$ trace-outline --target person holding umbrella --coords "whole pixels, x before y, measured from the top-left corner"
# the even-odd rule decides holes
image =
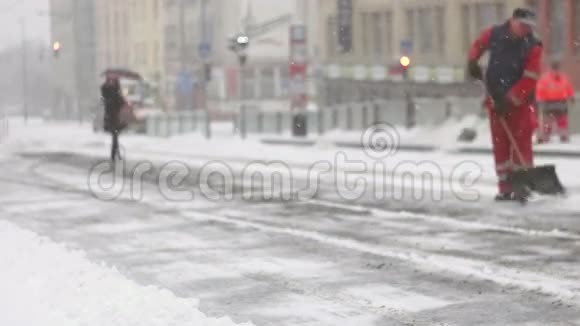
[[[112,138],[110,158],[112,162],[114,162],[121,159],[118,140],[120,132],[126,127],[126,123],[123,122],[121,118],[121,113],[123,109],[127,104],[123,96],[119,80],[117,76],[108,75],[105,81],[101,87],[101,96],[104,106],[105,113],[104,116],[104,131],[111,133]]]

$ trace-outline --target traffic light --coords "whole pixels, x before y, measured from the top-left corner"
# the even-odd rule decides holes
[[[57,41],[55,41],[52,46],[53,56],[56,58],[58,58],[61,48],[61,43]]]
[[[407,79],[408,75],[408,71],[411,65],[411,61],[410,57],[406,56],[401,56],[400,60],[400,64],[402,71],[404,79]]]

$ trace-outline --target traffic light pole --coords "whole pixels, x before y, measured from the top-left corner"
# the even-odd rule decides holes
[[[208,64],[208,59],[204,54],[201,61],[200,70],[200,84],[201,104],[205,110],[206,118],[206,137],[207,139],[211,138],[211,121],[210,112],[207,99],[208,95],[207,85],[209,77],[208,74],[212,73],[206,68]],[[201,6],[200,10],[201,20],[200,18],[201,28],[201,40],[204,45],[209,43],[207,20],[207,0],[201,0],[200,6]]]
[[[404,88],[405,88],[404,92],[406,104],[406,126],[408,130],[414,127],[416,123],[416,108],[411,91],[411,82],[408,76],[408,71],[405,71],[404,75]]]

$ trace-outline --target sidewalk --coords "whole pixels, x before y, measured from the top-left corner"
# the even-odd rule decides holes
[[[260,137],[263,144],[308,147],[313,147],[320,143],[334,146],[338,148],[356,148],[363,149],[382,139],[387,142],[387,146],[394,146],[399,151],[426,153],[433,152],[445,152],[451,154],[479,154],[492,155],[491,137],[485,120],[478,123],[474,117],[467,117],[460,121],[449,121],[440,126],[422,127],[409,130],[401,126],[387,126],[385,130],[380,130],[374,133],[370,131],[333,131],[320,136],[317,135],[305,138],[297,138],[289,135],[281,136],[273,135]],[[566,158],[580,159],[580,135],[573,135],[571,143],[567,144],[554,143],[538,145],[534,145],[534,151],[537,158]],[[463,128],[474,127],[477,132],[477,138],[471,143],[458,142],[457,138]]]

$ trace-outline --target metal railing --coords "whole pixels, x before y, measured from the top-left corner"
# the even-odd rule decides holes
[[[439,125],[450,119],[459,119],[463,116],[471,114],[479,114],[482,110],[482,98],[446,98],[442,99],[424,98],[416,98],[410,101],[404,99],[396,100],[382,100],[331,106],[320,110],[302,112],[306,117],[306,128],[309,135],[320,135],[331,130],[360,131],[379,123],[388,123],[392,125],[405,127],[422,126],[434,126]],[[249,134],[288,134],[292,132],[295,112],[287,111],[263,111],[254,106],[242,104],[233,118],[233,129],[232,133],[244,138]],[[202,132],[207,138],[211,138],[211,119],[203,109],[198,111],[151,115],[146,121],[146,134],[150,136],[167,137],[188,133]]]
[[[204,111],[195,111],[193,112],[185,112],[162,114],[157,114],[147,117],[146,122],[146,135],[158,137],[168,137],[188,133],[202,132],[207,138],[211,138],[211,127],[209,115]]]
[[[468,98],[426,99],[419,98],[410,103],[404,100],[386,100],[338,105],[320,110],[305,112],[308,134],[322,134],[331,130],[363,130],[374,124],[383,123],[399,126],[432,126],[439,125],[450,119],[459,119],[469,114],[478,115],[482,110],[482,100],[478,98]],[[294,113],[289,111],[275,112],[265,112],[242,106],[234,121],[236,128],[244,138],[248,133],[283,134],[291,132]]]

